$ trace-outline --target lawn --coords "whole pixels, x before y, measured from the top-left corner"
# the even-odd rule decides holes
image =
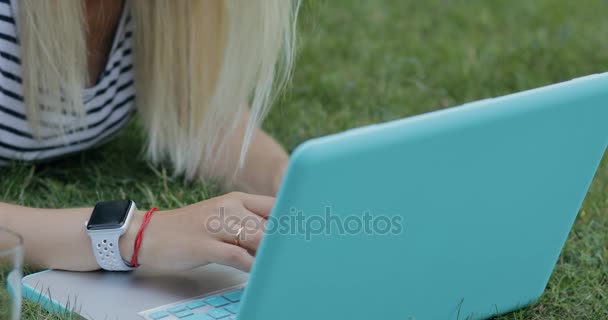
[[[294,77],[289,91],[277,102],[264,127],[290,151],[307,139],[367,124],[385,121],[457,105],[469,101],[506,94],[606,70],[608,65],[608,1],[592,1],[520,0],[516,1],[396,0],[353,1],[319,0],[305,2],[301,11],[299,30],[299,53]],[[140,157],[133,157],[132,150],[139,150],[143,140],[135,121],[114,141],[100,148],[48,165],[16,165],[0,170],[0,201],[46,207],[92,206],[99,199],[131,197],[144,207],[171,208],[202,200],[220,194],[216,186],[184,183],[181,178],[172,178],[167,170],[150,166]],[[538,303],[528,308],[503,316],[498,319],[608,319],[608,167],[603,161],[545,292]],[[24,303],[24,319],[53,318],[32,304]]]

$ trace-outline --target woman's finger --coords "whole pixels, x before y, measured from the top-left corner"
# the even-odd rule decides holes
[[[243,205],[250,211],[262,217],[267,218],[270,214],[275,202],[275,198],[267,196],[256,195],[244,193],[237,193],[238,198],[242,201]]]
[[[225,265],[230,266],[243,271],[248,272],[250,271],[254,261],[254,257],[244,248],[233,245],[227,243],[219,242],[214,242],[212,249],[212,262],[214,262]]]
[[[241,208],[237,210],[233,209],[231,212],[227,212],[220,224],[221,224],[219,230],[215,230],[215,238],[224,242],[242,247],[251,251],[256,251],[263,236],[266,223],[265,219],[251,212],[245,208]]]
[[[244,228],[239,238],[239,246],[244,248],[255,254],[259,246],[264,235],[264,229],[250,229]]]

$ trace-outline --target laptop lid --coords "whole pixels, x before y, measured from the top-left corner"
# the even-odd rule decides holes
[[[239,320],[288,318],[292,320],[319,319],[476,319],[506,312],[532,303],[542,294],[607,145],[608,139],[608,74],[600,74],[503,97],[475,102],[458,107],[382,124],[356,129],[306,142],[294,152],[274,209],[268,232],[259,250],[240,311]]]

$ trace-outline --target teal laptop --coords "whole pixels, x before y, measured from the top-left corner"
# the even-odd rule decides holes
[[[25,296],[51,307],[65,305],[64,297],[77,293],[83,313],[99,318],[193,319],[290,320],[328,319],[481,319],[508,312],[533,303],[541,296],[608,144],[608,74],[599,74],[537,89],[381,124],[373,125],[307,141],[295,150],[273,210],[269,232],[265,236],[248,280],[231,274],[228,291],[218,287],[195,290],[192,286],[218,281],[218,273],[199,274],[194,281],[181,281],[179,286],[164,286],[157,283],[179,283],[164,277],[132,279],[138,275],[78,274],[52,271],[28,277],[24,282]],[[112,292],[128,292],[130,309],[114,311],[116,303],[102,298]],[[40,288],[60,287],[51,301],[44,290],[36,289],[35,284]]]

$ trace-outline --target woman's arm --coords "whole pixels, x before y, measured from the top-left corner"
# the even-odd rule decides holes
[[[85,223],[90,216],[93,208],[80,208],[56,210],[52,209],[42,209],[19,206],[4,203],[0,203],[0,225],[4,226],[19,233],[24,238],[24,250],[26,263],[42,267],[68,269],[78,271],[87,271],[97,269],[97,264],[92,252],[91,242],[86,232]]]
[[[249,147],[244,166],[232,182],[240,191],[257,194],[275,196],[279,187],[289,160],[289,156],[281,146],[271,137],[260,128],[256,128]],[[238,164],[243,137],[247,124],[249,113],[246,112],[241,118],[237,127],[229,139],[228,145],[218,163],[217,167],[212,170],[214,175],[224,178],[230,177],[234,169]]]
[[[268,215],[274,202],[274,198],[234,192],[225,195],[190,205],[182,208],[155,213],[147,227],[141,249],[138,256],[141,266],[147,268],[182,271],[213,262],[232,266],[248,272],[253,263],[253,257],[262,238],[265,219]],[[81,271],[97,270],[98,266],[93,255],[91,241],[86,231],[85,223],[91,215],[92,208],[57,209],[39,209],[0,203],[0,226],[6,227],[18,233],[23,237],[26,263],[47,268]],[[138,211],[132,219],[127,231],[120,239],[119,244],[122,258],[129,261],[132,255],[134,241],[144,216],[144,211]],[[239,247],[235,245],[235,236],[240,225],[234,221],[241,221],[244,227],[247,222]]]

